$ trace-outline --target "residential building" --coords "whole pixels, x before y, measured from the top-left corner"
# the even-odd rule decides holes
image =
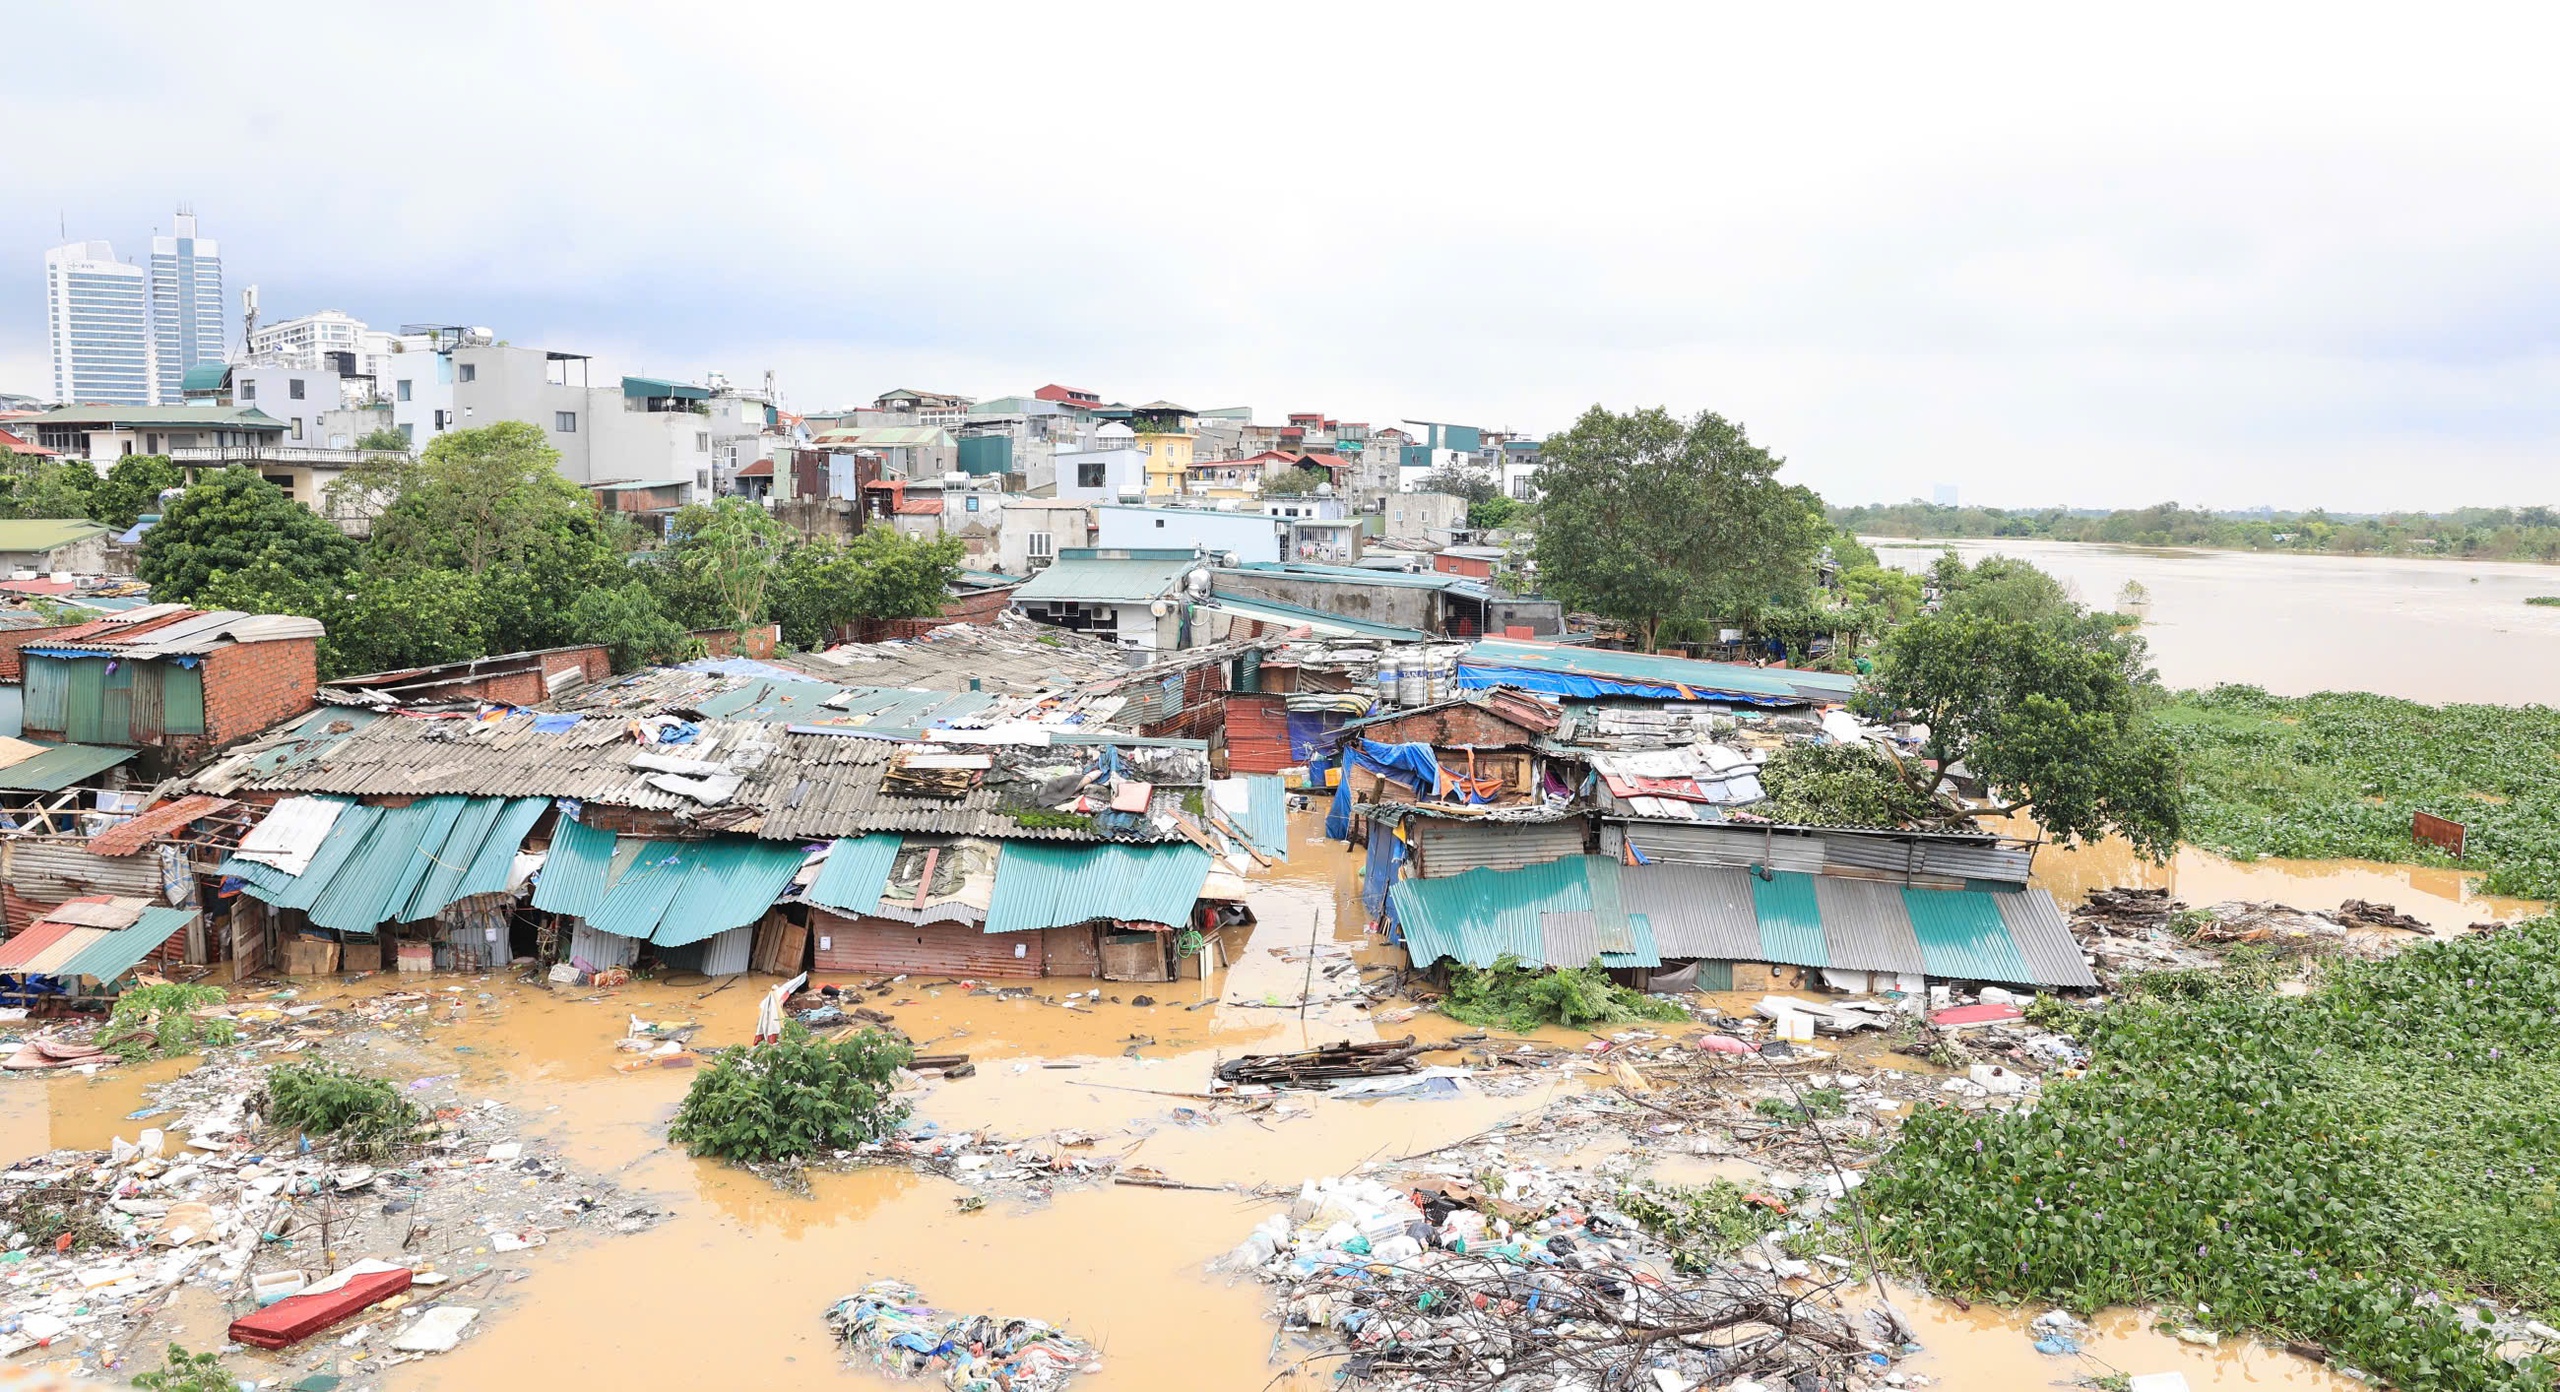
[[[1054,456],[1055,472],[1053,497],[1094,502],[1111,502],[1144,497],[1148,492],[1148,456],[1139,448],[1135,432],[1126,424],[1111,422],[1099,427],[1087,437],[1087,449],[1059,452]]]
[[[1183,597],[1195,587],[1205,593],[1209,571],[1190,548],[1163,549],[1062,548],[1056,562],[1041,570],[1012,595],[1015,608],[1033,620],[1111,641],[1132,650],[1162,652],[1187,646],[1188,610]]]
[[[201,364],[189,372],[187,398],[191,402],[209,399],[217,405],[253,407],[285,424],[285,432],[275,443],[292,446],[349,450],[376,428],[394,428],[389,407],[375,405],[374,382],[370,377],[342,375],[336,366],[352,359],[353,354],[341,353],[312,366],[291,366],[273,363]]]
[[[248,332],[244,345],[245,359],[254,362],[268,361],[296,367],[313,368],[329,365],[332,355],[345,355],[344,375],[384,378],[391,359],[401,348],[401,335],[373,328],[341,310],[329,309],[260,326]]]
[[[316,687],[316,641],[325,631],[317,620],[299,616],[199,610],[156,603],[77,625],[10,635],[23,671],[25,733],[30,738],[90,745],[133,746],[159,751],[146,770],[156,777],[311,708]]]
[[[1032,394],[1036,399],[1091,409],[1098,407],[1103,403],[1097,393],[1052,383],[1038,389]]]
[[[156,349],[152,337],[150,279],[144,268],[117,260],[111,242],[98,240],[67,243],[46,252],[47,329],[53,368],[53,397],[57,402],[138,407],[156,404]]]
[[[226,320],[221,259],[216,241],[199,237],[195,216],[183,209],[176,215],[173,236],[153,237],[149,274],[155,404],[176,404],[183,400],[182,383],[185,370],[199,363],[223,361],[226,349]]]
[[[1537,441],[1524,439],[1508,439],[1500,445],[1499,484],[1503,495],[1524,502],[1534,501],[1541,495],[1536,480],[1540,465],[1541,444]]]
[[[1354,478],[1353,493],[1364,502],[1371,502],[1400,490],[1401,467],[1404,450],[1415,438],[1401,428],[1389,426],[1370,433],[1362,450]]]
[[[103,471],[120,458],[131,455],[166,455],[181,463],[222,461],[221,454],[195,460],[184,453],[190,450],[245,450],[274,442],[285,432],[284,424],[245,405],[118,406],[82,405],[62,407],[11,422],[12,430],[65,457],[87,460]]]
[[[395,427],[414,449],[423,449],[434,437],[456,426],[457,416],[453,396],[456,374],[452,354],[457,348],[494,343],[494,332],[486,328],[452,325],[405,324],[393,341],[391,355],[376,374],[381,390],[391,405]]]
[[[1445,545],[1465,526],[1467,507],[1466,499],[1451,494],[1402,492],[1386,498],[1384,506],[1385,525],[1384,533],[1387,537],[1420,540]]]
[[[1491,466],[1482,461],[1483,432],[1476,427],[1439,422],[1412,421],[1426,428],[1419,442],[1405,444],[1400,451],[1396,491],[1411,493],[1427,487],[1431,475],[1444,472],[1491,475]]]
[[[1008,575],[1028,575],[1053,563],[1062,549],[1091,547],[1096,533],[1095,504],[1081,499],[1025,496],[1016,494],[1002,497],[1003,519],[997,542],[995,569]]]
[[[556,412],[551,428],[555,437],[587,432],[587,477],[576,481],[593,485],[635,485],[673,499],[663,510],[655,501],[644,511],[669,512],[692,501],[713,497],[711,389],[659,378],[621,377],[619,392],[601,388],[588,392],[586,420]]]
[[[771,459],[794,442],[795,435],[778,406],[769,372],[761,394],[731,387],[723,375],[715,373],[709,377],[710,393],[706,404],[710,423],[712,490],[721,495],[748,491],[738,483],[744,471],[761,462],[766,465],[759,476],[771,480]]]
[[[1224,564],[1280,560],[1280,525],[1263,513],[1185,508],[1107,505],[1096,508],[1097,545],[1103,548],[1153,550],[1179,549],[1206,555]]]
[[[0,571],[99,574],[105,569],[109,528],[81,519],[0,519]]]
[[[1168,401],[1157,401],[1133,409],[1129,423],[1136,436],[1137,446],[1146,457],[1146,491],[1151,498],[1171,499],[1184,491],[1185,473],[1194,459],[1196,413]]]
[[[873,409],[892,417],[902,417],[917,425],[956,427],[964,421],[974,400],[965,396],[900,388],[884,393],[876,399]]]
[[[881,461],[883,478],[938,481],[944,474],[959,471],[958,440],[949,430],[937,425],[873,426],[841,427],[820,433],[815,439],[819,447],[838,452],[858,452],[876,455]]]

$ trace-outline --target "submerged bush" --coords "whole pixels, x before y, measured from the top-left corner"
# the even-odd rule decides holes
[[[282,1064],[268,1069],[263,1112],[270,1124],[329,1142],[339,1153],[376,1161],[390,1158],[417,1140],[426,1119],[421,1110],[404,1099],[392,1083],[324,1064]]]
[[[103,1045],[127,1062],[186,1054],[200,1045],[227,1046],[237,1038],[235,1023],[225,1018],[200,1019],[191,1012],[204,1007],[221,1005],[228,999],[225,991],[208,985],[167,983],[131,988],[120,995],[100,1036]]]
[[[136,1374],[132,1385],[147,1392],[236,1392],[239,1382],[223,1369],[218,1355],[213,1352],[193,1353],[173,1342],[168,1347],[163,1368]]]
[[[830,1043],[816,1038],[797,1023],[785,1023],[783,1036],[774,1042],[719,1051],[710,1067],[697,1074],[670,1128],[670,1139],[697,1155],[747,1163],[792,1161],[882,1138],[906,1117],[907,1105],[890,1100],[896,1073],[914,1057],[910,1046],[876,1030],[862,1030]]]
[[[2081,1022],[2094,1059],[2085,1079],[2051,1085],[2032,1114],[1928,1109],[1910,1119],[1888,1164],[1862,1192],[1881,1218],[1876,1245],[1948,1290],[2063,1303],[2080,1310],[2155,1302],[2189,1305],[2211,1326],[2313,1340],[2410,1392],[2549,1391],[2555,1370],[2544,1359],[2509,1365],[2427,1294],[2476,1294],[2548,1314],[2560,1297],[2560,919],[2545,918],[2502,932],[2416,949],[2382,961],[2334,961],[2307,996],[2289,997],[2215,973],[2119,1002]]]
[[[1469,1024],[1526,1032],[1551,1023],[1572,1027],[1640,1020],[1687,1020],[1687,1012],[1678,1005],[1617,985],[1597,966],[1543,970],[1526,968],[1507,953],[1486,969],[1452,965],[1448,992],[1438,1008],[1445,1014]]]
[[[1617,1209],[1671,1249],[1675,1270],[1695,1274],[1714,1270],[1721,1259],[1787,1222],[1778,1209],[1751,1202],[1743,1189],[1729,1181],[1716,1180],[1700,1186],[1634,1185],[1619,1192]]]

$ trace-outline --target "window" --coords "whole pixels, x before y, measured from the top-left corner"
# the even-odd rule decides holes
[[[1077,483],[1080,488],[1098,489],[1106,486],[1106,465],[1101,461],[1082,461],[1077,464]]]
[[[408,402],[412,400],[413,383],[411,379],[401,379],[396,382],[395,389],[396,400],[400,402]]]
[[[396,427],[405,444],[414,445],[415,433],[415,423],[402,423]]]
[[[964,500],[964,511],[975,512],[979,510],[980,499],[976,496],[966,496]]]
[[[239,385],[239,394],[241,401],[256,401],[256,382],[252,380],[243,380]]]
[[[1154,520],[1154,526],[1159,529],[1165,528],[1166,523],[1164,518],[1159,517]]]
[[[1026,534],[1026,554],[1033,559],[1054,558],[1054,543],[1053,534],[1046,532],[1031,532]]]
[[[305,379],[289,379],[289,399],[300,400],[306,399],[306,384]]]
[[[555,431],[559,433],[575,433],[577,429],[577,413],[568,411],[555,412]]]
[[[291,438],[298,441],[303,438],[303,417],[292,417],[289,423]]]
[[[463,363],[458,365],[458,381],[467,383],[476,381],[476,364]]]
[[[708,432],[697,432],[695,436],[696,443],[695,448],[697,452],[708,453],[711,447],[711,438]]]
[[[438,410],[433,413],[432,430],[441,431],[447,428],[451,418],[451,412],[444,410]]]

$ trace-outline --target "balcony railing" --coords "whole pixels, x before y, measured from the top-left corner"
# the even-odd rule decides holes
[[[396,451],[280,445],[255,444],[213,447],[172,448],[167,453],[172,462],[180,464],[251,463],[318,465],[352,465],[369,459],[401,457]]]

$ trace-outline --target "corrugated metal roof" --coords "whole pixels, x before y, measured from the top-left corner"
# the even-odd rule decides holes
[[[2029,889],[2022,892],[1991,894],[2033,981],[2093,990],[2099,985],[2069,928],[2067,919],[2049,893],[2041,889]]]
[[[1200,609],[1246,620],[1289,627],[1305,626],[1315,635],[1407,642],[1427,642],[1431,636],[1423,631],[1352,618],[1336,613],[1262,598],[1219,594],[1200,603]]]
[[[685,946],[758,921],[788,887],[806,859],[802,847],[735,837],[720,837],[694,856],[694,865],[653,931],[651,941],[663,947]]]
[[[302,876],[291,876],[271,866],[234,857],[223,862],[222,873],[240,877],[253,895],[279,907],[303,909],[317,926],[353,932],[372,932],[380,923],[421,921],[432,917],[458,898],[504,890],[514,855],[546,804],[538,798],[508,800],[437,795],[397,809],[355,804],[338,816]]]
[[[1511,869],[1478,868],[1455,876],[1399,881],[1389,890],[1412,962],[1424,967],[1444,957],[1477,967],[1489,966],[1505,955],[1531,967],[1548,965],[1543,914],[1592,910],[1586,858],[1577,856]]]
[[[0,791],[56,792],[88,780],[138,755],[138,749],[72,744],[48,745],[43,752],[0,770]]]
[[[123,655],[141,658],[205,654],[226,642],[247,643],[322,636],[326,630],[318,620],[296,615],[246,613],[242,611],[164,610],[163,606],[153,605],[99,619],[25,645],[22,651],[37,654],[51,653]]]
[[[1287,860],[1289,853],[1289,831],[1287,817],[1287,792],[1285,778],[1276,774],[1244,774],[1248,795],[1248,808],[1238,827],[1257,850]]]
[[[79,895],[103,893],[158,900],[163,895],[163,878],[158,857],[141,856],[111,857],[91,854],[81,842],[28,838],[0,842],[0,876],[20,897],[42,904],[58,903]]]
[[[17,552],[47,551],[78,543],[107,533],[110,529],[100,524],[79,519],[0,519],[0,551]]]
[[[880,899],[888,874],[904,838],[882,834],[835,840],[816,880],[803,895],[809,902],[851,914],[871,914]]]
[[[1600,960],[1603,967],[1616,969],[1661,967],[1663,962],[1649,918],[1642,914],[1630,914],[1626,916],[1631,946],[1626,952],[1603,952]]]
[[[1915,889],[1903,892],[1905,907],[1929,975],[1970,980],[2012,981],[2030,978],[2031,970],[2012,937],[1997,903],[1987,895],[1934,893]]]
[[[546,911],[583,918],[591,914],[604,898],[618,841],[613,833],[590,827],[563,816],[553,831],[547,855],[535,887],[533,906]]]
[[[699,858],[707,852],[708,843],[649,840],[639,843],[636,856],[607,889],[601,903],[583,917],[597,930],[642,941],[649,940]]]
[[[1761,926],[1753,906],[1752,878],[1744,870],[1690,865],[1664,865],[1621,873],[1621,897],[1629,916],[1646,918],[1661,953],[1674,959],[1760,960]]]
[[[129,927],[108,933],[102,940],[94,942],[52,970],[59,977],[86,977],[110,984],[135,968],[145,958],[195,921],[198,910],[164,907],[145,908],[141,920]]]
[[[1831,966],[1822,914],[1811,877],[1800,873],[1773,872],[1767,876],[1751,876],[1749,887],[1759,928],[1760,952],[1744,959],[1812,967]]]
[[[1186,572],[1200,565],[1198,559],[1187,555],[1179,559],[1142,559],[1112,560],[1061,557],[1037,573],[1012,595],[1016,604],[1044,601],[1123,603],[1146,603],[1171,593]]]
[[[93,854],[107,856],[127,856],[141,851],[158,838],[178,832],[195,820],[231,809],[238,805],[230,799],[199,794],[188,796],[150,808],[135,816],[109,827],[89,839],[88,848]]]
[[[990,934],[1072,925],[1103,918],[1185,926],[1210,868],[1211,856],[1198,846],[1183,842],[1140,846],[1111,844],[1077,847],[1005,843],[997,860],[993,894],[983,928]]]
[[[1570,675],[1628,687],[1682,691],[1689,694],[1724,694],[1790,702],[1806,699],[1795,679],[1822,676],[1814,673],[1779,673],[1768,669],[1600,649],[1502,639],[1483,639],[1474,644],[1460,662],[1461,685],[1500,685],[1504,670]],[[1845,699],[1855,688],[1855,678],[1835,678],[1837,693],[1820,699]],[[1822,690],[1836,689],[1830,682]]]
[[[63,933],[25,958],[20,970],[31,975],[58,975],[65,965],[113,935],[110,931],[73,925]]]
[[[0,971],[23,973],[28,969],[28,964],[69,935],[80,930],[79,925],[49,919],[37,922],[0,945]]]
[[[1867,880],[1817,875],[1812,882],[1821,914],[1829,966],[1847,970],[1922,972],[1927,968],[1899,886]]]

